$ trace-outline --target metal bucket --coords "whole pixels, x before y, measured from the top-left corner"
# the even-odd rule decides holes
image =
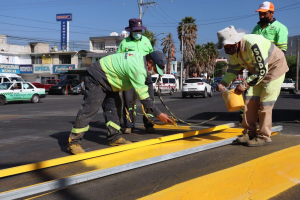
[[[234,89],[232,89],[227,91],[222,94],[224,100],[227,108],[229,112],[232,112],[237,111],[243,108],[244,108],[244,104],[243,95],[237,95],[234,91]]]

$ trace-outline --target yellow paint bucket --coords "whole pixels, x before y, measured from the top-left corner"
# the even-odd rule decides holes
[[[244,104],[243,95],[237,95],[234,91],[234,89],[232,89],[227,91],[222,94],[224,100],[226,104],[226,106],[229,112],[232,112],[237,111],[243,108],[244,108]]]

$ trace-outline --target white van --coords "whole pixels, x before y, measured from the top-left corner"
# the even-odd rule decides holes
[[[0,83],[7,82],[19,81],[24,82],[24,81],[21,77],[16,74],[8,73],[0,73]]]
[[[164,74],[162,77],[161,75],[160,84],[159,88],[161,93],[169,93],[171,95],[178,90],[175,88],[177,87],[176,80],[174,76],[175,75],[168,74]],[[152,78],[154,93],[155,94],[157,94],[158,90],[158,80],[159,74],[156,74],[151,76]]]

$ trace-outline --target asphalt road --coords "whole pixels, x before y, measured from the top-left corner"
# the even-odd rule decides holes
[[[273,144],[259,148],[250,148],[243,146],[230,145],[194,154],[180,158],[125,172],[66,188],[37,198],[38,199],[137,199],[186,181],[243,163],[268,154],[300,144],[299,130],[300,123],[290,122],[300,119],[299,94],[295,95],[282,92],[273,111],[273,122],[284,126],[279,135],[272,136]],[[33,104],[29,102],[18,102],[5,105],[0,107],[0,169],[62,157],[69,155],[66,148],[67,140],[82,99],[81,95],[70,95],[66,96],[58,95],[48,95],[41,103]],[[172,112],[182,119],[187,121],[196,123],[203,122],[215,116],[219,116],[214,120],[202,125],[204,126],[213,126],[233,122],[238,122],[238,113],[228,113],[220,93],[214,93],[213,97],[207,98],[198,97],[182,99],[180,91],[172,96],[163,94],[164,100]],[[18,188],[37,183],[71,175],[75,173],[80,173],[80,166],[73,165],[72,167],[63,167],[56,169],[62,171],[56,176],[51,176],[51,171],[44,173],[35,172],[33,179],[26,179],[30,175],[13,176],[0,179],[0,192]],[[101,109],[90,124],[91,128],[84,136],[83,147],[86,151],[108,148],[105,132],[104,120]],[[123,135],[127,139],[135,142],[172,134],[179,131],[158,130],[156,134],[146,134],[143,128],[136,128],[132,134]],[[272,199],[298,199],[300,195],[300,184],[280,194]],[[156,104],[164,113],[165,111],[156,96]],[[137,116],[137,123],[142,123],[142,116]],[[138,113],[142,113],[139,107]]]

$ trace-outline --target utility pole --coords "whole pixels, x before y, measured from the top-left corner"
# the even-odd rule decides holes
[[[299,36],[297,39],[297,54],[296,69],[296,92],[297,92],[299,88],[298,89],[299,79]]]
[[[139,17],[141,20],[144,15],[148,7],[152,5],[157,5],[157,3],[155,2],[149,2],[149,0],[145,3],[144,0],[137,0],[139,9]],[[144,12],[142,12],[142,6],[145,6],[145,8]]]

